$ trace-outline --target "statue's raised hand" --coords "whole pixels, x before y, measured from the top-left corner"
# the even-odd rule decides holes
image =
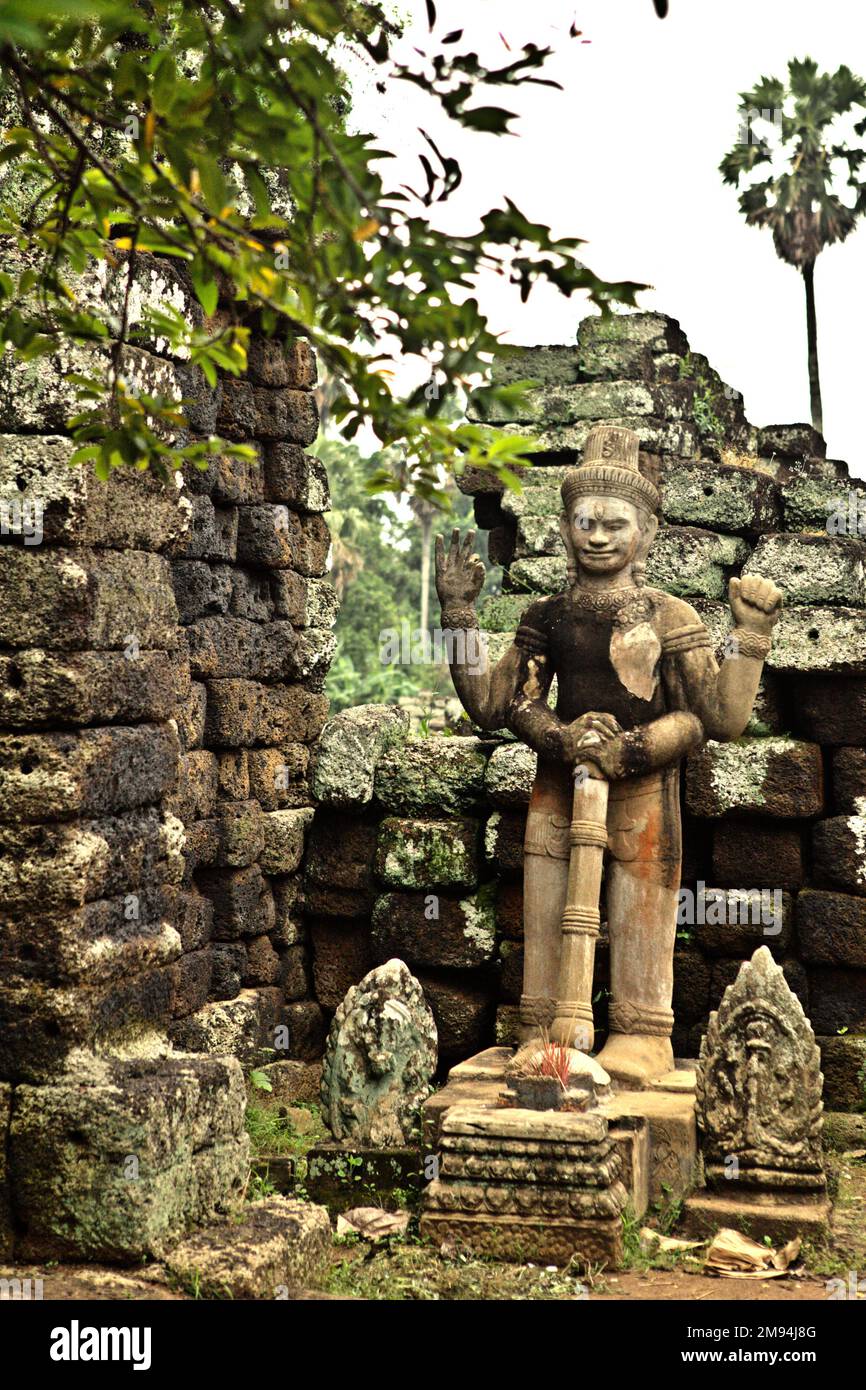
[[[446,555],[442,536],[437,536],[435,552],[437,593],[443,608],[473,604],[484,584],[485,568],[481,559],[472,549],[475,537],[475,530],[468,532],[461,545],[459,529],[453,529],[450,546]]]
[[[732,615],[736,626],[768,637],[780,616],[783,596],[781,591],[773,582],[758,575],[750,574],[739,578],[732,578],[729,585],[729,598]]]

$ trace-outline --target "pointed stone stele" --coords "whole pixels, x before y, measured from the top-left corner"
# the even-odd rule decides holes
[[[810,1023],[767,947],[762,946],[745,962],[711,1018],[702,1043],[696,1083],[697,1115],[707,1190],[693,1195],[685,1205],[688,1227],[703,1230],[732,1225],[750,1235],[781,1237],[822,1231],[829,1216],[821,1142],[823,1078],[820,1069],[820,1055]]]
[[[351,988],[336,1012],[329,1033],[322,1070],[321,1095],[323,1119],[337,1141],[376,1148],[405,1145],[429,1086],[437,1061],[437,1030],[420,985],[402,961],[395,958],[369,972],[359,984]]]

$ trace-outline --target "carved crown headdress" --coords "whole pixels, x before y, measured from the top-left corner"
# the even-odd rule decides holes
[[[640,474],[638,464],[640,442],[637,434],[626,428],[609,425],[601,425],[594,428],[587,437],[581,464],[567,472],[561,487],[561,496],[568,512],[579,497],[587,495],[615,496],[651,512],[658,510],[660,500],[658,491],[652,482]]]

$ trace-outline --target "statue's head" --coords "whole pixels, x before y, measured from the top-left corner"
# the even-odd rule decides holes
[[[595,575],[613,576],[628,567],[634,583],[643,582],[643,567],[658,526],[656,514],[659,498],[655,485],[640,474],[638,467],[639,439],[632,431],[617,426],[598,426],[588,436],[581,465],[568,471],[561,488],[564,510],[560,525],[569,560],[569,580],[574,583],[580,570]]]

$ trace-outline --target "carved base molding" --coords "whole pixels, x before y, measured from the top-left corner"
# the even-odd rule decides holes
[[[571,1113],[503,1108],[489,1109],[457,1103],[444,1114],[439,1135],[439,1176],[425,1191],[420,1230],[438,1242],[453,1240],[478,1253],[503,1260],[536,1260],[565,1265],[575,1256],[582,1261],[603,1260],[615,1265],[622,1256],[622,1213],[629,1196],[619,1177],[623,1160],[608,1133],[607,1119],[598,1112]]]
[[[505,1108],[502,1103],[506,1069],[512,1057],[511,1048],[490,1048],[450,1069],[447,1085],[427,1099],[422,1110],[425,1152],[445,1157],[444,1172],[455,1182],[474,1181],[496,1187],[512,1184],[566,1185],[571,1178],[579,1188],[607,1189],[615,1182],[622,1183],[638,1220],[651,1205],[685,1198],[694,1188],[697,1158],[693,1071],[683,1064],[645,1091],[621,1091],[604,1098],[596,1112],[531,1111],[539,1124],[566,1122],[568,1139],[547,1130],[541,1138],[536,1125],[531,1132],[509,1131],[507,1150],[493,1142],[489,1149],[479,1146],[476,1132],[451,1133],[446,1151],[441,1137],[445,1118],[472,1109],[497,1116],[498,1127],[507,1115],[524,1112],[531,1107]],[[599,1143],[605,1138],[619,1156],[621,1168],[615,1173]],[[596,1127],[580,1132],[578,1122],[582,1120]],[[530,1160],[521,1167],[513,1161]]]
[[[770,1190],[815,1191],[823,1193],[826,1189],[825,1174],[806,1167],[799,1169],[793,1165],[789,1168],[752,1166],[742,1161],[742,1155],[735,1155],[740,1159],[739,1180],[751,1188]],[[705,1162],[705,1179],[707,1187],[723,1193],[731,1188],[732,1177],[730,1161],[726,1164]]]
[[[421,1231],[439,1244],[449,1240],[480,1255],[506,1262],[532,1262],[565,1266],[576,1255],[583,1263],[604,1262],[609,1269],[619,1267],[623,1254],[621,1216],[587,1221],[551,1218],[458,1214],[448,1214],[430,1211],[421,1216]]]
[[[627,1195],[622,1184],[615,1182],[605,1190],[579,1190],[565,1183],[553,1187],[542,1183],[524,1185],[519,1182],[506,1185],[477,1182],[462,1183],[449,1180],[432,1184],[427,1194],[428,1210],[459,1214],[528,1215],[532,1217],[563,1216],[586,1218],[617,1216],[626,1204]]]

